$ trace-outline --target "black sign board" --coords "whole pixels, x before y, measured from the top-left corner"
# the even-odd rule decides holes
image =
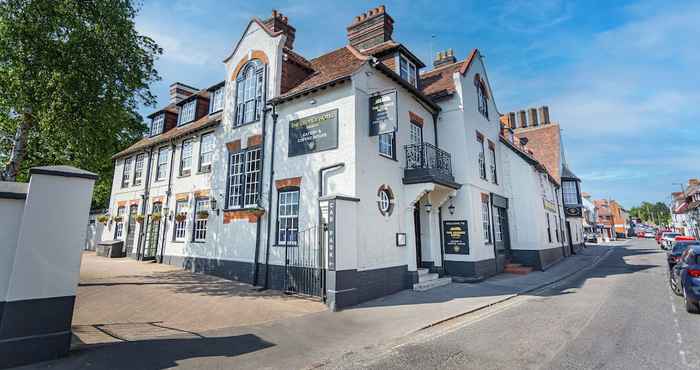
[[[370,110],[369,114],[370,120],[370,136],[374,136],[382,134],[396,131],[398,111],[397,102],[397,92],[395,91],[389,92],[369,97],[369,104]]]
[[[289,122],[289,157],[301,155],[338,148],[338,109],[333,110],[294,120]]]
[[[327,204],[328,209],[327,240],[328,266],[328,271],[335,271],[336,256],[335,251],[336,253],[336,203],[335,199],[330,199]]]
[[[467,220],[443,220],[444,244],[444,250],[446,254],[469,254],[468,235]]]

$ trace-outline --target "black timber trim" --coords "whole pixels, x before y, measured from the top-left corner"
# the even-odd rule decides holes
[[[29,173],[32,175],[38,174],[43,175],[56,176],[72,178],[80,178],[87,179],[96,180],[100,177],[98,175],[93,173],[66,166],[53,166],[49,167],[35,167],[30,169]]]

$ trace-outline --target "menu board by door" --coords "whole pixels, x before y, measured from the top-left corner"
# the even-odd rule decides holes
[[[467,220],[443,220],[444,244],[444,250],[446,254],[469,254]]]

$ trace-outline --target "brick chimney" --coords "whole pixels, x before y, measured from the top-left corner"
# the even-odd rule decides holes
[[[691,186],[699,186],[700,184],[700,179],[689,179],[688,181],[688,185]]]
[[[538,126],[538,113],[536,108],[530,108],[529,111],[529,116],[530,125],[533,126]]]
[[[444,65],[455,63],[457,61],[452,49],[451,48],[445,51],[438,52],[434,61],[433,62],[433,67],[436,68],[441,66]]]
[[[366,50],[383,42],[391,40],[393,32],[393,18],[386,12],[384,4],[355,17],[353,21],[347,28],[347,35],[349,44],[359,50]]]
[[[522,110],[518,112],[519,118],[520,127],[522,128],[526,128],[528,125],[527,126],[527,121],[526,112],[523,110]]]
[[[539,108],[539,112],[541,124],[548,124],[550,123],[550,119],[548,106],[542,106]]]
[[[170,85],[169,93],[170,97],[170,104],[176,104],[188,97],[192,95],[198,91],[198,89],[179,82],[176,82]]]
[[[289,49],[293,49],[293,43],[295,39],[295,28],[288,24],[288,18],[281,13],[276,10],[272,10],[272,14],[270,18],[266,19],[263,23],[268,29],[270,32],[275,33],[280,32],[286,35],[286,39],[285,46]]]

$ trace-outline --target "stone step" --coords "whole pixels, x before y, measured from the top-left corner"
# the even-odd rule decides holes
[[[424,291],[441,286],[447,285],[451,283],[452,279],[449,277],[440,278],[424,282],[420,282],[413,285],[413,289],[417,291]]]
[[[427,268],[418,268],[417,271],[419,276],[428,274],[429,273],[429,269]]]
[[[507,266],[504,268],[504,272],[507,273],[524,275],[527,274],[533,270],[533,268],[531,267],[526,267],[522,266],[518,267],[511,267]]]
[[[426,273],[428,274],[419,275],[418,279],[420,283],[435,280],[439,278],[439,274],[435,273]]]
[[[521,267],[524,265],[517,263],[509,263],[505,264],[506,269],[507,268],[510,267]]]

